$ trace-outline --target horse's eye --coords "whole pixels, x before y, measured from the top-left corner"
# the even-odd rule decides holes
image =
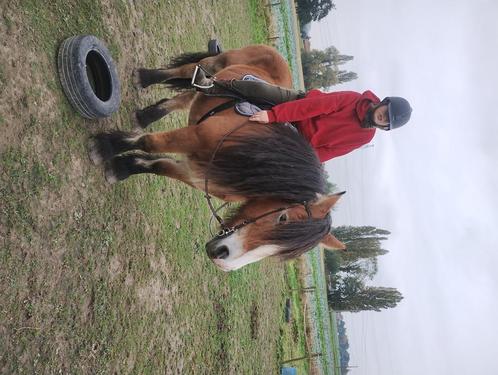
[[[286,213],[283,213],[279,216],[278,221],[279,223],[283,223],[287,221],[288,219],[288,217]]]

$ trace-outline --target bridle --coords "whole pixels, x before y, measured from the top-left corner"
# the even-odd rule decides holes
[[[249,123],[245,122],[225,134],[220,140],[214,150],[205,172],[204,196],[206,199],[212,215],[219,223],[222,229],[215,235],[212,232],[213,237],[222,238],[227,236],[248,225],[256,222],[264,217],[302,205],[305,209],[309,218],[313,217],[312,216],[308,201],[304,201],[301,203],[292,204],[284,207],[281,207],[271,210],[256,217],[243,220],[241,223],[230,227],[225,222],[217,213],[217,211],[225,206],[225,204],[221,206],[218,210],[215,209],[211,201],[212,197],[208,191],[208,184],[209,172],[217,153],[227,138],[236,131]]]
[[[217,218],[222,228],[215,236],[216,237],[221,238],[225,237],[246,226],[250,224],[254,223],[263,218],[271,215],[275,213],[287,210],[291,208],[297,207],[303,205],[308,215],[308,218],[311,218],[311,211],[307,202],[304,202],[274,209],[260,215],[254,218],[246,219],[240,223],[231,227],[227,226],[225,222],[217,215],[215,211],[211,211],[216,219]]]

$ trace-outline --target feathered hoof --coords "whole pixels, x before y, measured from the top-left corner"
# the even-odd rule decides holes
[[[132,131],[138,133],[142,133],[144,128],[141,123],[140,121],[140,117],[139,116],[140,110],[137,110],[131,113],[131,115]]]
[[[141,69],[139,68],[135,68],[132,72],[132,78],[131,76],[132,81],[132,85],[136,88],[134,89],[140,90],[144,88],[141,77]]]
[[[88,142],[88,146],[87,148],[88,152],[88,156],[90,160],[94,165],[98,166],[103,164],[105,160],[99,149],[99,143],[95,138],[91,138]]]
[[[117,155],[105,163],[104,173],[106,181],[110,184],[113,184],[119,181],[121,181],[127,178],[133,174],[133,170],[135,163],[135,158],[131,155]]]
[[[112,168],[106,168],[104,172],[105,179],[107,183],[111,184],[111,185],[116,183],[120,180]]]

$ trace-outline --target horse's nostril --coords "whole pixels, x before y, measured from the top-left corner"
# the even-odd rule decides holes
[[[211,241],[206,244],[206,251],[210,259],[226,259],[229,255],[229,249],[227,246],[223,245],[219,246],[218,243],[220,242],[213,240],[215,241]]]
[[[229,251],[227,246],[220,246],[217,250],[217,258],[220,259],[226,259],[229,255]]]
[[[217,251],[216,241],[214,241],[212,240],[206,244],[206,250],[207,254],[211,259],[216,258],[216,249]]]

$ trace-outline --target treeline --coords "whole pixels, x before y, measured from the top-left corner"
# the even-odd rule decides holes
[[[341,374],[345,374],[349,371],[347,369],[349,365],[350,355],[348,350],[349,348],[349,342],[346,329],[345,322],[343,319],[342,314],[338,313],[336,315],[339,347]]]
[[[335,9],[335,3],[331,0],[296,0],[297,15],[301,24],[303,25],[309,23],[313,21],[318,21],[325,17],[332,9]]]

